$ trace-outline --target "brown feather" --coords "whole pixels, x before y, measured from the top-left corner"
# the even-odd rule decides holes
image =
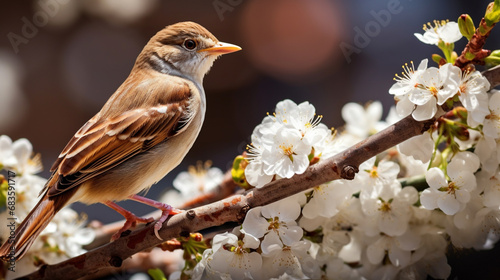
[[[148,109],[140,109],[127,112],[118,118],[109,120],[108,125],[100,127],[100,131],[89,130],[90,134],[85,134],[76,140],[71,139],[72,145],[63,156],[56,171],[60,177],[77,176],[72,180],[75,182],[68,185],[54,184],[50,187],[49,195],[53,196],[65,191],[78,185],[91,178],[99,175],[120,163],[134,156],[139,153],[144,152],[156,145],[164,141],[176,134],[175,128],[175,124],[182,119],[186,118],[186,113],[188,113],[187,102],[183,104],[163,105],[167,106],[165,114],[157,111],[166,107],[159,106]],[[147,140],[150,140],[146,146],[145,144]],[[107,133],[112,132],[112,137]],[[181,111],[177,108],[184,108]]]
[[[57,212],[66,204],[67,198],[72,196],[74,193],[68,193],[63,196],[59,196],[55,198],[49,198],[46,194],[42,198],[23,221],[16,229],[14,240],[10,239],[0,247],[0,259],[1,259],[7,262],[11,257],[17,260],[23,256],[28,251],[32,244],[39,235],[52,219]]]

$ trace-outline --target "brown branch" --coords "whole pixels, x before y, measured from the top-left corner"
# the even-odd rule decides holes
[[[191,232],[195,232],[232,221],[241,222],[250,208],[269,204],[326,182],[341,178],[352,179],[357,171],[360,164],[370,158],[410,138],[421,134],[433,124],[434,120],[418,122],[409,116],[339,154],[309,167],[305,173],[296,175],[290,179],[282,179],[274,181],[261,188],[248,191],[243,194],[234,196],[175,215],[166,221],[159,233],[165,241],[180,236],[187,236]],[[76,279],[84,276],[88,276],[113,267],[120,267],[124,260],[139,252],[158,246],[162,241],[156,238],[153,231],[153,223],[115,241],[76,257],[54,265],[44,265],[37,271],[27,275],[22,279]],[[500,83],[500,68],[496,67],[483,72],[493,87]]]
[[[492,89],[497,86],[500,85],[500,65],[499,65],[482,72],[482,75],[486,77],[486,78],[490,83],[490,89]]]
[[[487,38],[490,35],[491,31],[495,24],[489,27],[483,17],[479,25],[471,39],[466,46],[459,57],[455,60],[455,66],[462,68],[462,69],[471,63],[480,64],[484,64],[483,59],[489,55],[491,51],[483,49]],[[466,57],[472,56],[472,59]]]
[[[233,180],[231,174],[231,169],[224,174],[224,178],[222,182],[208,193],[202,195],[183,203],[179,208],[183,210],[205,205],[209,203],[221,200],[235,193],[237,186]],[[112,235],[118,231],[124,224],[125,220],[121,220],[110,224],[103,225],[96,221],[91,222],[91,226],[95,228],[96,237],[93,242],[85,246],[84,249],[89,250],[99,247],[109,242]],[[143,216],[146,217],[155,217],[155,219],[159,218],[161,214],[161,210],[157,210]],[[130,230],[135,230],[144,227],[144,224],[140,224],[135,227]],[[92,226],[95,222],[96,226]],[[169,204],[169,201],[165,202]]]
[[[167,240],[180,236],[187,236],[191,232],[195,232],[229,222],[242,222],[248,210],[254,207],[266,205],[303,191],[326,182],[341,178],[348,179],[353,179],[361,163],[374,156],[402,142],[427,130],[434,120],[419,122],[408,116],[397,123],[359,143],[339,154],[309,167],[303,174],[297,175],[289,179],[282,179],[274,181],[261,188],[248,191],[243,194],[234,196],[175,215],[166,221],[159,233],[163,240]],[[58,264],[44,266],[37,271],[24,277],[26,279],[74,279],[93,274],[104,269],[121,266],[124,260],[139,252],[149,249],[162,243],[162,241],[156,238],[153,231],[153,223],[115,241],[81,255]]]

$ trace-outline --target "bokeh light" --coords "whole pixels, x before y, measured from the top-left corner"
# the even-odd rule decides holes
[[[288,1],[284,0],[274,1],[257,0],[249,2],[243,14],[241,31],[245,40],[251,61],[259,70],[284,80],[297,82],[320,71],[328,64],[335,64],[339,57],[335,55],[335,50],[341,39],[341,26],[345,25],[342,19],[341,8],[338,3],[326,0],[312,1],[303,0],[295,1]]]

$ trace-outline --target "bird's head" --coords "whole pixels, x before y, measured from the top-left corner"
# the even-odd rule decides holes
[[[177,75],[184,75],[189,77],[200,83],[202,82],[204,75],[208,72],[216,58],[223,54],[229,53],[241,50],[240,46],[221,42],[205,28],[198,24],[193,22],[180,22],[166,27],[151,38],[139,56],[136,63],[136,67],[140,67],[146,65],[159,72]]]

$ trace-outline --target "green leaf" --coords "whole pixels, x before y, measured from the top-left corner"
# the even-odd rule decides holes
[[[150,269],[149,268],[148,273],[153,279],[154,280],[167,280],[166,276],[164,275],[163,271],[158,268],[154,269]]]

